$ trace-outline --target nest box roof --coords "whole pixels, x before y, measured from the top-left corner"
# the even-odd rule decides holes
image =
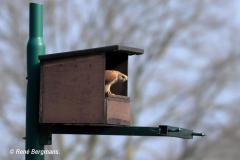
[[[144,51],[143,49],[135,48],[124,46],[117,45],[113,45],[111,46],[107,46],[103,47],[95,48],[80,50],[66,52],[56,53],[52,54],[44,55],[39,56],[40,61],[49,60],[53,59],[64,58],[76,56],[80,56],[92,54],[121,54],[130,56],[131,55],[140,55],[144,53]]]

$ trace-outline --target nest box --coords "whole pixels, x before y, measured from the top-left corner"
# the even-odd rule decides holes
[[[124,46],[115,45],[112,46],[67,52],[45,55],[39,57],[40,61],[40,95],[39,118],[39,122],[42,124],[99,124],[106,124],[129,125],[131,120],[130,115],[130,100],[127,94],[127,83],[120,83],[112,86],[112,92],[119,96],[112,96],[106,97],[104,89],[105,87],[105,70],[116,70],[128,75],[128,56],[133,55],[138,55],[143,53],[143,50]]]

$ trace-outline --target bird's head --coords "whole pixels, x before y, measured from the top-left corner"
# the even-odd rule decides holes
[[[118,80],[122,82],[124,82],[128,80],[128,79],[127,75],[125,75],[121,73],[119,74],[118,75]]]

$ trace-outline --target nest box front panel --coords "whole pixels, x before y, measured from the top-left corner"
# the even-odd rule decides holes
[[[107,97],[105,103],[107,110],[107,123],[110,124],[126,125],[130,125],[131,124],[130,109],[130,98],[125,96],[113,96],[111,97]]]
[[[104,117],[104,79],[105,63],[105,59],[104,55],[92,55],[90,56],[80,56],[61,59],[52,60],[44,62],[41,66],[41,83],[40,116],[40,123],[79,123],[83,124],[96,123],[104,123],[105,118]]]

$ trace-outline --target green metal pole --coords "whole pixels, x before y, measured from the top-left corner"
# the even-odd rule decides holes
[[[29,34],[29,38],[27,46],[27,81],[28,79],[27,86],[27,91],[26,114],[26,150],[30,152],[25,157],[26,160],[43,160],[45,155],[38,154],[31,152],[34,150],[44,150],[44,145],[40,143],[41,135],[39,124],[38,122],[39,102],[40,71],[40,67],[39,63],[38,56],[45,54],[45,45],[43,39],[43,4],[30,3],[30,10],[29,8],[30,15]]]

